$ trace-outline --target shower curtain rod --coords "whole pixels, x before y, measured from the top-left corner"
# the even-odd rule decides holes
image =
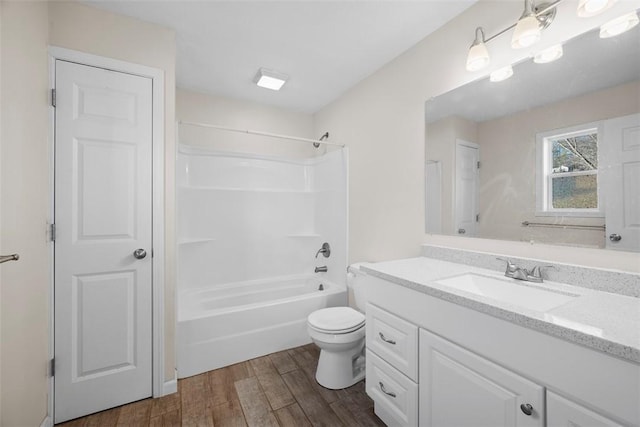
[[[344,148],[346,144],[341,144],[320,140],[297,137],[277,134],[258,131],[240,129],[223,126],[204,123],[182,121],[178,121],[178,124],[196,126],[210,128],[227,131],[257,135],[274,138],[286,139],[298,142],[304,142],[309,143],[330,145]]]

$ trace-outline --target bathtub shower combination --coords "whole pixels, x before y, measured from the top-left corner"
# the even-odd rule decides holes
[[[183,378],[256,357],[311,342],[306,326],[307,315],[321,308],[346,304],[346,221],[347,149],[339,149],[320,156],[297,160],[217,151],[180,144],[177,159],[178,310],[177,343],[178,377]],[[315,256],[324,242],[330,242],[331,257]],[[315,273],[316,267],[327,266],[327,271]]]

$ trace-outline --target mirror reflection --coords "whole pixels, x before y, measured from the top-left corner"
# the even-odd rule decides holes
[[[425,149],[426,209],[426,232],[431,233],[627,250],[640,251],[640,27],[612,38],[600,38],[598,30],[586,33],[564,44],[562,58],[548,63],[535,63],[532,59],[513,66],[513,77],[494,83],[487,77],[456,89],[426,102],[426,145]]]

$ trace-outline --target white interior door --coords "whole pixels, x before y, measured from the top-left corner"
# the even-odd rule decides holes
[[[456,163],[455,167],[456,173],[455,198],[455,226],[454,233],[466,236],[475,236],[477,232],[478,199],[479,179],[478,167],[479,163],[479,148],[477,144],[472,143],[460,140],[456,140]]]
[[[640,252],[640,114],[627,116],[605,121],[604,125],[602,151],[603,156],[601,169],[604,173],[602,186],[604,190],[606,226],[606,248],[613,249]]]
[[[152,79],[57,60],[56,64],[55,153],[55,221],[56,225],[54,294],[55,312],[55,422],[60,422],[151,396],[152,388]],[[149,255],[135,257],[133,252],[139,248]]]

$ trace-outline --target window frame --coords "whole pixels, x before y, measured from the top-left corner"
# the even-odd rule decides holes
[[[604,217],[603,197],[602,193],[600,160],[603,140],[603,125],[601,121],[597,121],[564,128],[547,131],[536,134],[536,216],[579,217]],[[594,132],[597,134],[598,154],[598,168],[594,171],[583,171],[551,173],[553,161],[552,156],[551,141],[559,138],[576,136]],[[552,178],[569,177],[583,175],[597,175],[597,208],[552,208]]]

